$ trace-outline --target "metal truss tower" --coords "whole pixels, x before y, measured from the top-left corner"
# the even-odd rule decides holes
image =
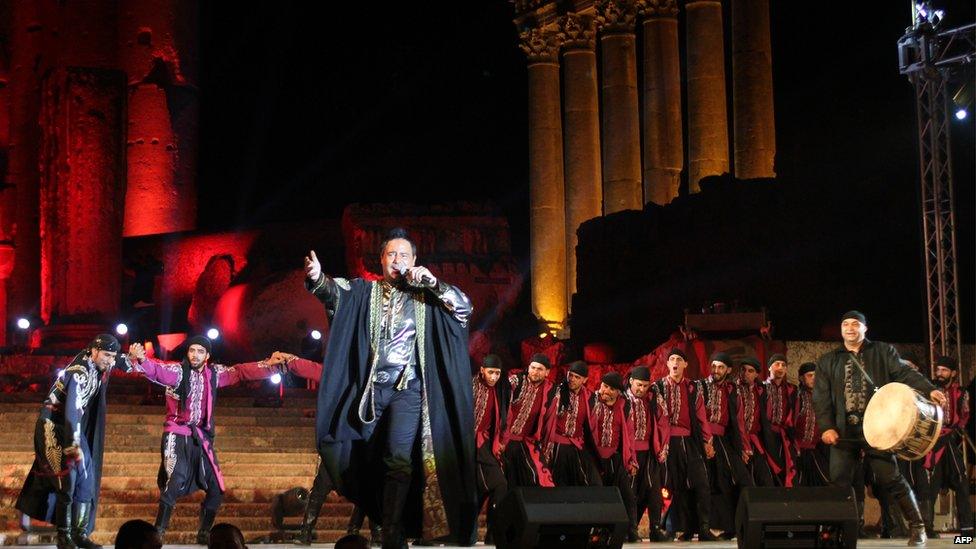
[[[900,72],[908,77],[915,90],[918,133],[922,219],[927,307],[929,364],[933,365],[936,355],[947,355],[961,361],[961,333],[958,316],[959,305],[952,170],[951,166],[950,113],[950,90],[972,78],[971,66],[976,59],[976,23],[946,30],[937,28],[941,14],[933,14],[922,5],[915,8],[915,23],[898,42]]]

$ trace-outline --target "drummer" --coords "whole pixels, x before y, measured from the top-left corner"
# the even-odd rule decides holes
[[[865,339],[868,326],[864,313],[854,310],[843,315],[840,326],[843,345],[821,356],[817,363],[813,397],[817,420],[823,442],[831,446],[829,462],[831,484],[849,488],[862,450],[879,482],[885,485],[910,525],[909,545],[923,545],[926,540],[924,524],[914,493],[900,473],[892,453],[879,451],[869,446],[863,436],[863,422],[864,412],[874,391],[890,382],[902,382],[943,406],[947,398],[923,376],[902,363],[896,349],[889,344]]]

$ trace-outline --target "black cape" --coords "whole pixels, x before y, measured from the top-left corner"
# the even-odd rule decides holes
[[[82,423],[82,434],[87,440],[91,454],[94,481],[93,500],[87,530],[89,534],[95,529],[102,471],[108,383],[113,368],[109,368],[102,376],[101,383],[96,394],[92,396],[87,405]],[[43,454],[35,455],[35,460],[26,478],[15,506],[19,510],[30,517],[54,524],[56,479],[46,472],[46,459]],[[90,357],[86,351],[76,356],[65,370],[75,365],[84,365]],[[39,449],[35,434],[35,453],[42,452],[43,444]],[[67,384],[73,383],[72,376],[65,376]],[[66,391],[73,390],[66,385]],[[120,356],[119,366],[123,363]],[[43,414],[47,409],[41,409]],[[122,369],[127,369],[127,364]]]
[[[460,544],[472,544],[476,542],[478,506],[475,479],[475,444],[470,360],[467,353],[468,330],[445,310],[433,295],[424,290],[416,303],[418,370],[424,383],[425,405],[413,458],[413,480],[404,515],[406,536],[432,539],[448,537]],[[370,441],[364,440],[364,427],[359,415],[359,407],[370,377],[381,298],[380,283],[355,279],[340,283],[338,303],[331,324],[318,396],[316,422],[317,449],[339,493],[366,511],[367,515],[379,521],[383,478],[382,461],[383,418]],[[376,444],[376,452],[369,445]]]

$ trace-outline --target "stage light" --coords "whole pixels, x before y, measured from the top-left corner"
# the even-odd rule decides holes
[[[319,330],[313,329],[310,333],[311,338],[317,341],[322,339],[322,334]]]
[[[968,114],[968,113],[966,109],[958,109],[955,114],[955,117],[959,120],[963,120],[967,118]]]
[[[280,384],[282,380],[282,377],[280,373],[275,373],[270,377],[270,381],[274,384]]]
[[[945,14],[944,10],[932,9],[929,2],[920,2],[915,4],[916,23],[917,22],[925,21],[934,28],[938,27],[942,21]]]
[[[128,332],[128,328],[126,324],[122,323],[119,323],[115,328],[116,333],[121,336],[125,336]]]
[[[220,336],[220,332],[215,328],[210,328],[206,333],[207,337],[212,340],[216,340]]]
[[[22,317],[18,319],[16,323],[18,328],[22,330],[26,330],[30,328],[31,324],[29,320],[26,318]]]

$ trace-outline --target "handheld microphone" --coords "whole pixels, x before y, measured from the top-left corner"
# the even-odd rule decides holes
[[[427,286],[433,286],[435,281],[430,275],[424,273],[417,282]],[[401,276],[405,277],[409,271],[409,268],[400,265],[397,269]]]

